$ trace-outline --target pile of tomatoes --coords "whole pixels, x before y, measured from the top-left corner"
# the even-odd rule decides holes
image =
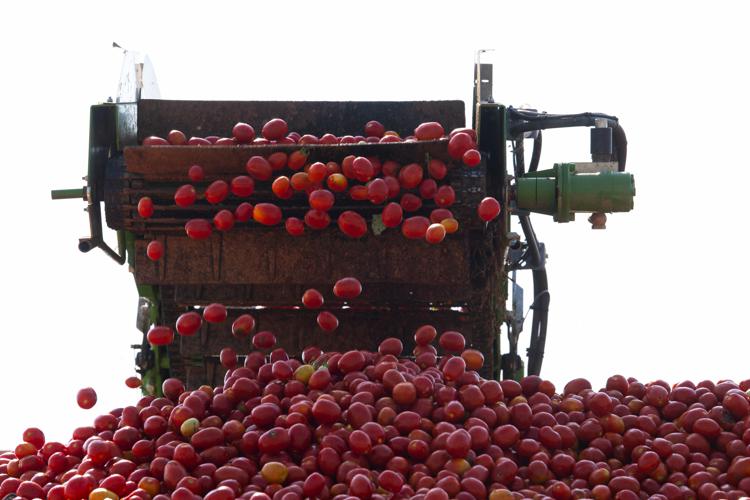
[[[464,337],[457,331],[440,332],[426,324],[415,331],[412,356],[404,356],[402,340],[386,338],[376,351],[323,352],[311,345],[296,360],[276,346],[272,332],[259,332],[252,336],[253,349],[243,360],[232,351],[222,351],[221,362],[228,370],[223,385],[187,390],[177,378],[164,380],[161,397],[144,396],[134,404],[95,417],[92,424],[76,429],[68,443],[48,442],[40,429],[29,428],[14,451],[0,456],[0,499],[12,493],[22,498],[79,499],[133,498],[163,500],[221,499],[288,500],[307,498],[444,500],[548,498],[566,500],[571,498],[620,499],[739,499],[750,494],[750,381],[684,382],[673,386],[659,380],[646,384],[617,375],[609,378],[605,387],[596,392],[586,379],[574,379],[558,391],[554,384],[537,376],[500,381],[482,379],[476,372],[483,364],[483,353],[467,347]],[[88,408],[97,401],[87,387],[79,396],[79,404]],[[218,308],[204,311],[205,320],[220,321],[226,313]],[[357,294],[356,283],[341,283],[339,293]],[[318,296],[310,292],[304,302],[322,305]],[[248,322],[237,327],[252,330]]]

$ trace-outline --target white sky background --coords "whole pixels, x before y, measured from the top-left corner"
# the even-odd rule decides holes
[[[629,135],[628,169],[635,174],[637,190],[634,213],[610,216],[607,231],[592,231],[582,215],[576,223],[556,224],[542,216],[533,218],[538,235],[548,246],[552,304],[543,375],[561,386],[572,377],[585,376],[599,387],[610,374],[621,373],[647,381],[660,377],[670,381],[750,377],[747,304],[746,217],[750,176],[746,151],[750,102],[748,8],[745,2],[460,2],[449,4],[378,1],[358,7],[356,2],[242,2],[93,2],[77,8],[71,3],[15,2],[5,6],[0,23],[3,100],[0,123],[3,170],[1,271],[4,313],[0,357],[0,450],[14,447],[26,426],[40,426],[50,438],[66,442],[75,426],[90,424],[97,413],[135,402],[139,392],[125,388],[123,380],[133,374],[133,353],[128,346],[141,340],[135,326],[137,297],[131,274],[97,250],[85,255],[77,251],[77,239],[89,233],[82,201],[50,201],[49,189],[79,186],[86,170],[89,106],[114,94],[122,58],[111,42],[150,54],[164,99],[384,100],[471,99],[473,53],[476,48],[494,48],[496,101],[557,112],[599,111],[617,115]],[[545,133],[542,169],[557,161],[590,161],[587,130]],[[75,406],[76,390],[91,385],[98,391],[99,404],[88,413]]]

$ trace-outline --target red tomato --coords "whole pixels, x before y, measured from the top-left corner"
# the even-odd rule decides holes
[[[298,141],[299,144],[318,144],[320,139],[316,136],[312,134],[306,134],[302,136],[301,136],[299,140]]]
[[[338,138],[332,134],[328,133],[327,133],[320,137],[319,144],[338,144]]]
[[[464,164],[469,167],[474,167],[478,166],[481,162],[481,154],[475,149],[469,149],[463,154],[462,159]]]
[[[187,145],[192,146],[210,146],[211,142],[204,138],[198,137],[192,137],[188,140]]]
[[[214,217],[213,221],[215,226],[217,230],[222,231],[227,231],[231,229],[234,225],[234,216],[230,210],[224,209],[217,213]]]
[[[277,340],[275,336],[272,332],[268,331],[262,331],[254,335],[252,339],[252,343],[255,348],[260,349],[270,349],[276,344]]]
[[[458,133],[467,133],[475,143],[477,140],[476,132],[474,129],[468,128],[456,128],[450,132],[449,137],[450,139]]]
[[[146,253],[148,258],[153,261],[157,261],[162,258],[164,251],[163,246],[161,242],[157,240],[152,240],[147,246]]]
[[[141,379],[137,377],[133,376],[129,377],[125,380],[125,382],[126,386],[130,388],[137,388],[141,387],[142,383]]]
[[[317,230],[321,230],[325,228],[329,225],[331,221],[330,217],[326,212],[321,210],[311,209],[306,212],[304,219],[306,225],[311,228]]]
[[[371,161],[364,157],[356,157],[352,163],[352,166],[354,173],[356,179],[361,182],[367,182],[373,177],[374,173],[374,168]]]
[[[301,138],[300,134],[297,132],[292,131],[294,132],[290,132],[287,134],[287,138],[291,140],[295,143],[297,143]]]
[[[447,234],[452,234],[458,231],[459,227],[458,221],[452,217],[444,219],[439,223],[445,227]]]
[[[397,176],[399,171],[401,167],[400,164],[392,160],[388,160],[383,163],[381,169],[383,177],[393,176],[393,177]]]
[[[212,230],[211,225],[209,221],[205,219],[190,219],[185,225],[185,229],[187,236],[193,239],[200,240],[208,238],[211,234]]]
[[[336,282],[333,288],[333,292],[335,296],[344,299],[352,299],[358,297],[362,291],[362,285],[355,277],[345,277]]]
[[[281,209],[276,205],[269,203],[258,203],[253,209],[253,219],[257,222],[264,225],[271,226],[279,224],[281,222],[282,216]]]
[[[349,194],[350,198],[357,201],[361,201],[368,200],[369,194],[367,186],[361,185],[354,185],[349,190]]]
[[[371,120],[366,123],[364,127],[364,135],[367,137],[375,137],[382,138],[385,132],[385,127],[379,122],[375,120]]]
[[[432,223],[439,223],[448,218],[452,218],[454,216],[450,210],[442,208],[437,208],[432,211],[430,215],[430,219]]]
[[[421,124],[416,128],[414,132],[414,136],[419,140],[433,140],[441,138],[444,134],[444,130],[441,124],[437,122],[426,122]]]
[[[371,203],[376,204],[381,204],[385,202],[388,197],[388,186],[384,180],[380,178],[376,178],[378,179],[374,179],[367,184],[368,196]]]
[[[185,336],[192,336],[199,330],[202,324],[202,318],[196,311],[190,311],[180,315],[177,320],[175,327],[178,334]]]
[[[389,202],[384,208],[382,214],[382,219],[383,223],[386,227],[393,228],[397,227],[400,225],[403,218],[403,210],[401,205],[394,202]]]
[[[444,185],[439,187],[434,197],[435,204],[442,208],[446,208],[452,205],[455,201],[455,192],[452,187],[447,185]]]
[[[247,176],[241,175],[233,178],[231,182],[231,191],[234,196],[241,197],[247,197],[251,196],[254,191],[254,187],[255,187],[253,179]]]
[[[227,311],[226,307],[222,304],[218,303],[213,303],[207,306],[206,306],[203,312],[203,319],[210,323],[220,323],[226,320],[227,316]]]
[[[437,190],[437,184],[434,179],[425,179],[419,186],[419,193],[421,198],[426,200],[433,199],[435,194]]]
[[[152,345],[166,345],[170,344],[173,340],[174,336],[172,329],[166,326],[155,326],[157,325],[151,327],[151,328],[147,334],[147,338],[148,342]]]
[[[143,218],[150,218],[153,214],[154,211],[153,202],[150,197],[142,197],[139,201],[137,207],[138,214]]]
[[[294,170],[298,170],[306,164],[308,155],[306,148],[292,152],[289,156],[287,165],[290,169]]]
[[[356,157],[353,155],[349,155],[342,160],[341,165],[342,172],[344,176],[348,179],[355,179],[356,176],[353,167],[353,163]]]
[[[343,233],[352,238],[360,238],[367,233],[367,224],[364,218],[354,211],[344,211],[339,216],[337,222],[339,228]]]
[[[330,161],[326,163],[327,173],[329,175],[342,172],[341,167],[338,163],[333,161]]]
[[[327,332],[331,332],[335,330],[339,326],[339,321],[335,315],[327,311],[323,311],[318,314],[317,318],[317,322],[321,329]]]
[[[405,189],[412,189],[417,187],[423,181],[423,169],[419,164],[413,163],[403,167],[399,172],[398,180],[401,186]]]
[[[188,178],[193,182],[199,182],[204,180],[205,176],[203,168],[199,165],[192,165],[188,170]]]
[[[311,309],[317,309],[321,307],[324,303],[324,297],[318,290],[314,289],[309,289],[304,292],[302,298],[302,302],[305,307]]]
[[[398,197],[401,191],[401,187],[399,182],[397,178],[392,176],[385,176],[384,180],[388,188],[388,199],[392,199]]]
[[[251,157],[246,164],[246,170],[248,174],[256,180],[265,181],[271,178],[273,170],[270,163],[264,157],[255,155]]]
[[[266,124],[263,125],[261,133],[264,138],[268,140],[276,140],[280,139],[284,137],[288,134],[288,126],[286,122],[282,119],[278,118],[270,119]]]
[[[401,138],[396,135],[385,135],[380,139],[379,143],[387,143],[402,142]]]
[[[348,182],[346,178],[343,174],[339,173],[331,173],[326,180],[326,184],[329,189],[334,192],[345,192],[348,186]]]
[[[433,158],[428,164],[428,173],[432,178],[437,180],[441,180],[446,177],[447,173],[447,167],[442,160]]]
[[[293,174],[290,180],[291,187],[296,191],[306,191],[312,187],[312,183],[310,181],[307,173],[303,172],[297,172]]]
[[[460,160],[466,151],[475,147],[475,144],[471,137],[467,133],[459,132],[450,139],[448,145],[448,153],[451,158],[455,160]]]
[[[209,185],[206,189],[205,193],[205,197],[208,202],[212,204],[217,204],[221,202],[228,196],[229,192],[229,185],[225,181],[221,180],[216,180]]]
[[[316,183],[321,183],[325,179],[328,174],[328,168],[324,163],[320,162],[316,162],[309,166],[308,176],[311,182]]]
[[[144,139],[142,145],[145,146],[154,146],[169,145],[169,143],[166,139],[156,136],[149,136]]]
[[[248,336],[252,331],[255,327],[256,322],[254,317],[249,314],[243,314],[236,318],[232,325],[232,333],[234,337],[240,338],[244,338]]]
[[[187,145],[187,137],[182,131],[178,130],[171,130],[167,136],[167,141],[172,145]]]
[[[285,228],[288,233],[293,236],[301,236],[304,232],[304,225],[303,221],[296,217],[288,217],[285,222]]]
[[[255,136],[255,132],[252,126],[246,123],[239,122],[232,128],[232,134],[237,143],[242,144],[249,144],[254,140]]]
[[[405,212],[413,212],[419,210],[422,206],[422,200],[417,196],[413,194],[409,193],[405,193],[402,197],[400,203],[402,207]]]
[[[267,160],[271,166],[274,171],[282,169],[286,167],[288,159],[288,155],[284,152],[280,151],[270,154]]]
[[[492,220],[498,216],[501,210],[500,203],[495,198],[491,197],[485,197],[480,203],[478,207],[478,214],[480,218],[484,221],[488,222]]]
[[[97,395],[94,389],[90,387],[79,390],[77,394],[77,402],[78,406],[84,409],[90,409],[96,404],[97,400]]]
[[[329,191],[325,189],[318,189],[312,192],[311,192],[308,198],[310,207],[317,210],[326,211],[330,210],[333,206],[335,201],[334,195]]]
[[[426,217],[420,216],[414,216],[404,220],[402,226],[402,234],[409,239],[421,239],[425,238],[426,232],[430,225],[430,221]]]
[[[235,210],[234,215],[236,222],[248,222],[252,217],[253,205],[247,202],[244,202],[239,204]]]
[[[196,198],[196,191],[192,185],[187,184],[178,188],[175,193],[174,198],[176,205],[180,207],[189,207],[195,202]]]
[[[275,196],[281,199],[288,199],[292,197],[294,193],[291,187],[290,179],[285,176],[278,176],[273,182],[271,188]]]
[[[446,229],[442,224],[438,223],[432,223],[428,228],[425,235],[425,238],[428,243],[435,244],[439,243],[443,241],[446,235]]]

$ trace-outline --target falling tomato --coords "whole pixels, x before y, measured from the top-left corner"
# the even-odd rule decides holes
[[[226,320],[227,316],[227,311],[226,307],[222,304],[218,303],[213,303],[207,306],[206,306],[203,312],[203,319],[210,323],[220,323]]]
[[[214,217],[213,221],[215,226],[217,230],[224,232],[230,230],[234,225],[235,220],[233,213],[225,208],[217,213]]]
[[[484,197],[478,206],[477,211],[479,216],[483,221],[488,222],[492,220],[498,216],[501,210],[501,206],[497,199],[490,197]]]
[[[78,406],[84,409],[89,409],[93,407],[97,401],[97,395],[94,389],[90,387],[88,387],[79,390],[77,394],[77,402]]]
[[[323,311],[318,314],[317,318],[317,322],[321,329],[327,332],[331,332],[337,329],[339,323],[338,319],[335,315],[327,311]]]
[[[196,192],[194,186],[187,184],[179,187],[176,191],[174,196],[174,200],[176,205],[183,208],[191,206],[195,202],[196,198]]]
[[[185,230],[187,235],[192,239],[200,240],[208,238],[211,235],[212,231],[211,225],[209,221],[205,219],[190,219],[185,225]]]
[[[157,240],[152,240],[147,246],[146,253],[148,258],[153,261],[157,261],[161,259],[164,253],[164,249],[162,243]]]
[[[334,285],[333,292],[336,297],[348,300],[358,297],[362,292],[362,286],[360,281],[354,277],[346,277],[337,281]]]
[[[202,324],[202,318],[196,311],[190,311],[182,314],[177,319],[175,327],[178,334],[185,336],[192,336],[199,330]]]
[[[154,211],[153,200],[149,197],[141,197],[137,205],[137,210],[139,215],[143,218],[149,218],[153,215]]]

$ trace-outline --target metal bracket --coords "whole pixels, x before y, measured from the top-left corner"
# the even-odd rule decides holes
[[[574,173],[578,174],[585,173],[589,173],[618,172],[618,163],[613,161],[609,161],[607,162],[577,162],[573,163],[574,167]]]
[[[539,242],[537,246],[541,260],[536,266],[529,258],[529,246],[528,242],[517,242],[516,246],[509,249],[508,256],[508,270],[512,271],[519,270],[533,270],[545,268],[546,263],[546,248],[543,242]]]

